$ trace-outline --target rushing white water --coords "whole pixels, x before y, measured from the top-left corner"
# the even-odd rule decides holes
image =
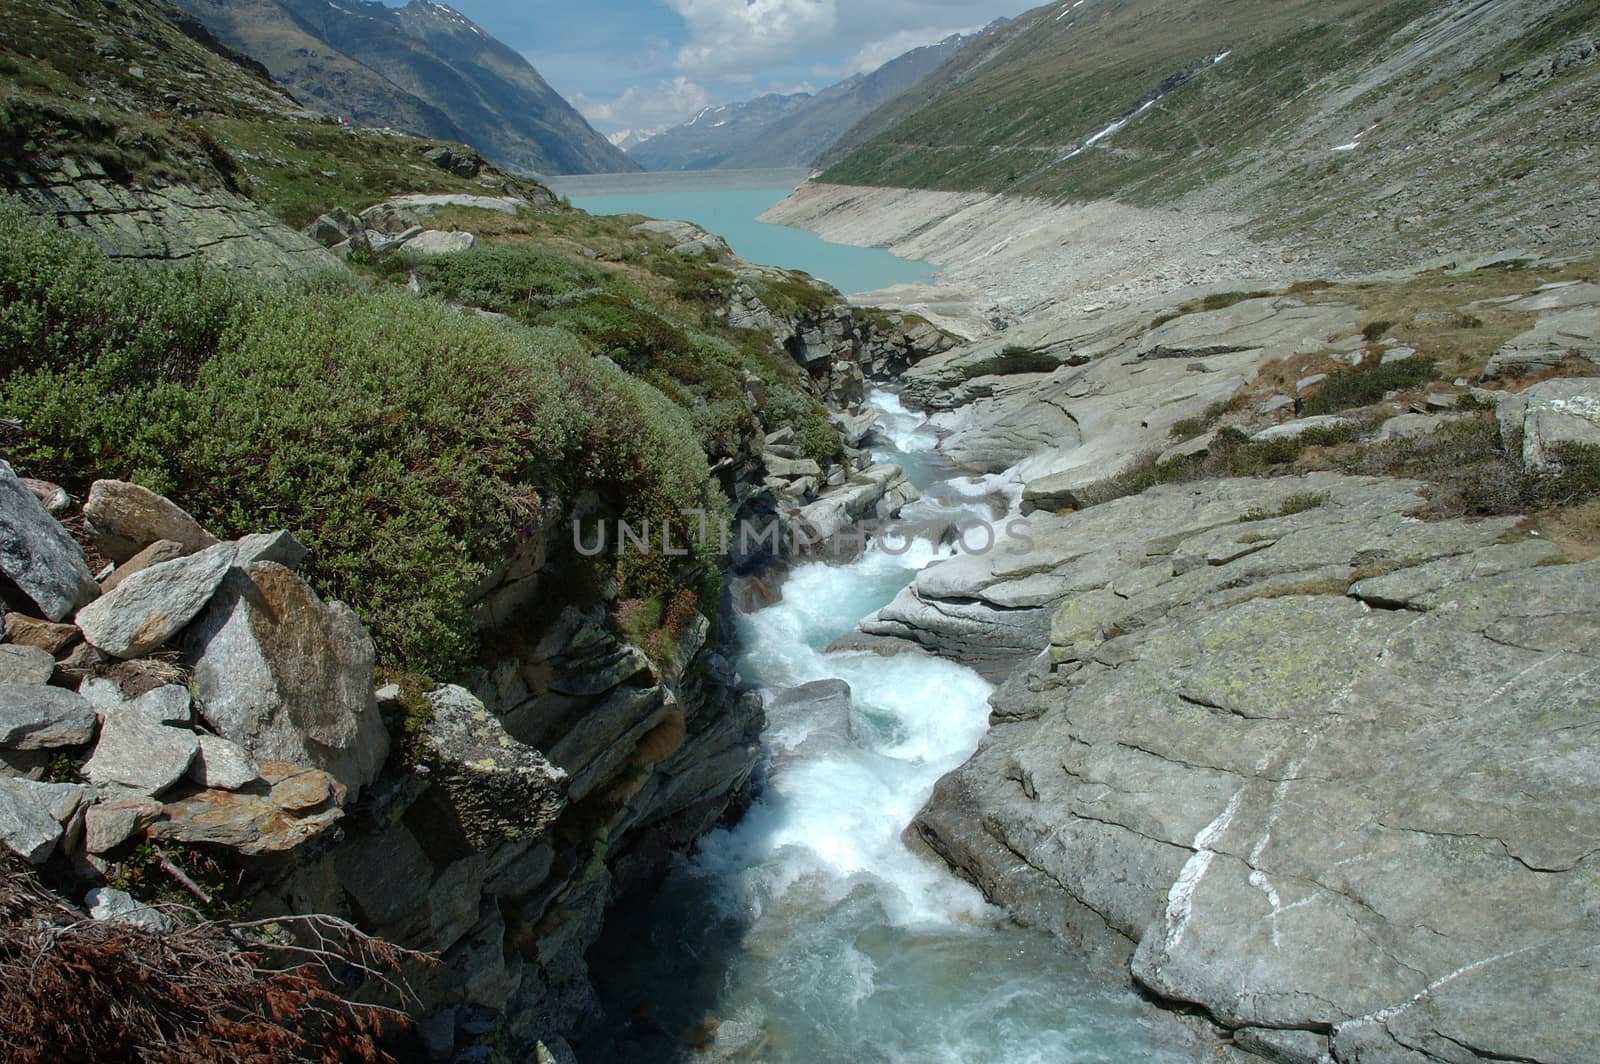
[[[949,551],[921,541],[900,557],[872,547],[854,565],[803,564],[784,583],[782,602],[742,619],[742,675],[772,690],[842,678],[852,691],[849,720],[786,715],[772,721],[764,738],[770,756],[758,801],[738,826],[711,834],[669,877],[648,911],[614,921],[592,963],[611,1014],[630,1017],[629,1060],[685,1057],[711,1021],[751,1023],[764,1031],[764,1061],[1044,1062],[1191,1059],[1145,1021],[1134,995],[1088,973],[1080,960],[1043,935],[1014,927],[969,885],[906,846],[901,836],[940,778],[970,755],[987,727],[989,684],[962,665],[919,654],[830,653],[825,648]],[[916,518],[997,518],[1012,502],[993,478],[953,478],[926,459],[938,437],[892,396],[879,394],[881,457],[914,467],[929,491]]]

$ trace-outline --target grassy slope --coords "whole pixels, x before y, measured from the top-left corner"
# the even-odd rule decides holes
[[[275,77],[311,109],[348,117],[358,125],[389,126],[414,135],[459,140],[463,137],[448,116],[430,104],[398,88],[367,67],[338,52],[299,25],[286,10],[272,0],[179,0],[179,5],[201,17],[233,46],[242,49],[276,73]]]
[[[1600,63],[1577,64],[1555,75],[1501,83],[1501,71],[1549,56],[1576,39],[1600,36],[1600,1],[1515,0],[1491,10],[1430,0],[1213,0],[1091,0],[1077,7],[1052,3],[983,36],[922,86],[871,117],[847,139],[860,145],[823,174],[826,182],[1007,192],[1078,201],[1109,197],[1144,207],[1170,203],[1201,188],[1255,220],[1260,234],[1410,249],[1441,245],[1443,227],[1458,244],[1527,240],[1524,230],[1580,216],[1594,188],[1593,114],[1600,103]],[[1159,100],[1120,130],[1073,156],[1086,140],[1159,95]],[[1329,151],[1364,132],[1360,152]]]
[[[1217,164],[1250,147],[1257,135],[1293,115],[1294,99],[1309,82],[1345,65],[1432,5],[1431,0],[1376,4],[1366,0],[1227,0],[1200,6],[1167,0],[1095,0],[1065,19],[1054,17],[1059,5],[1027,15],[989,35],[898,106],[895,124],[823,175],[829,181],[908,184],[935,188],[1009,190],[1088,198],[1117,190],[1136,200],[1184,190],[1197,176],[1168,172],[1198,149],[1221,146]],[[1168,78],[1193,74],[1190,82],[1168,95],[1158,111],[1118,134],[1116,155],[1090,152],[1065,162],[1059,160],[1076,145],[1151,97]],[[1231,49],[1229,60],[1208,70],[1209,59]]]

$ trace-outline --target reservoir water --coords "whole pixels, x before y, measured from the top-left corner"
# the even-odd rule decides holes
[[[725,238],[736,254],[750,261],[804,271],[848,294],[875,290],[898,284],[931,281],[936,269],[932,264],[902,259],[881,248],[866,248],[830,243],[807,231],[756,221],[761,213],[790,194],[807,176],[804,169],[576,176],[547,179],[549,186],[581,209],[600,215],[638,214],[653,218],[691,221]]]
[[[613,1025],[607,1045],[586,1047],[586,1059],[661,1061],[705,1059],[840,1064],[1188,1061],[1198,1057],[1129,990],[1044,934],[1019,928],[940,863],[911,850],[901,836],[941,776],[968,757],[987,729],[989,684],[965,666],[917,653],[888,656],[825,649],[863,616],[886,604],[921,568],[938,563],[939,549],[924,541],[900,557],[873,546],[853,565],[801,564],[789,574],[779,603],[741,618],[741,678],[771,691],[831,678],[846,680],[852,693],[846,713],[836,704],[769,713],[757,801],[739,824],[706,837],[645,904],[613,915],[589,965]],[[882,412],[874,458],[900,463],[925,492],[905,513],[912,522],[1002,518],[1015,503],[990,479],[959,477],[932,454],[937,438],[926,420],[881,391],[868,400]],[[723,1055],[726,1040],[744,1042],[742,1054]]]

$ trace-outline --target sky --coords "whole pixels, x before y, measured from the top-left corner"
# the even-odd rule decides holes
[[[1032,8],[1041,0],[444,0],[520,53],[602,133],[651,132],[686,121],[704,108],[772,92],[815,91],[851,75],[869,71],[903,52]]]

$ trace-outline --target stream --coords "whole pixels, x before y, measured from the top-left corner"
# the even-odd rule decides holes
[[[774,691],[826,679],[844,679],[853,693],[847,721],[822,709],[772,714],[764,738],[767,755],[754,807],[734,828],[712,833],[676,865],[649,904],[614,913],[589,965],[609,1014],[624,1028],[604,1058],[646,1061],[682,1059],[830,1062],[1100,1062],[1192,1060],[1166,1024],[1155,1022],[1134,994],[1043,933],[1021,929],[944,866],[910,850],[900,838],[941,776],[967,759],[987,729],[989,683],[959,664],[915,653],[886,656],[824,649],[909,584],[919,569],[936,562],[939,549],[922,540],[898,557],[875,544],[853,565],[799,564],[783,585],[783,601],[741,619],[741,677]],[[868,400],[881,411],[873,458],[900,464],[925,496],[905,509],[907,519],[1001,519],[1008,502],[990,479],[962,477],[938,460],[934,430],[890,394],[877,391]],[[749,1040],[744,1055],[724,1056],[729,1030]],[[710,1055],[695,1055],[710,1045],[719,1021],[725,1029]]]

